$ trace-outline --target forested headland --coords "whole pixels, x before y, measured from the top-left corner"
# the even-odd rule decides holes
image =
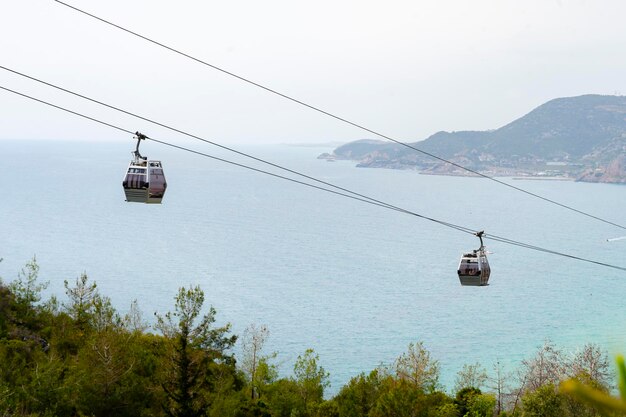
[[[583,343],[576,352],[567,353],[547,341],[533,356],[522,361],[514,372],[507,372],[498,364],[466,364],[458,372],[454,387],[442,387],[439,381],[440,364],[424,346],[422,340],[411,343],[392,365],[366,370],[339,389],[333,397],[324,396],[330,377],[313,349],[308,349],[297,358],[290,375],[279,375],[274,354],[263,349],[270,332],[264,325],[250,325],[241,336],[232,334],[230,325],[216,326],[216,309],[206,306],[204,293],[200,287],[181,288],[173,297],[172,311],[156,317],[154,326],[146,325],[136,301],[125,315],[116,311],[111,302],[85,274],[65,284],[65,298],[41,299],[47,284],[38,280],[38,266],[34,257],[11,282],[0,281],[0,416],[178,416],[368,417],[569,416],[621,415],[598,408],[601,403],[575,398],[561,389],[564,380],[599,397],[615,388],[606,352],[596,345]],[[240,356],[235,356],[232,348],[241,342]]]

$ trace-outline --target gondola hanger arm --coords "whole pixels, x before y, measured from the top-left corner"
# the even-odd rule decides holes
[[[139,150],[139,146],[141,142],[141,140],[146,140],[147,136],[137,131],[135,133],[135,138],[137,138],[137,143],[135,151],[133,153],[135,157],[136,160],[140,159],[145,160],[147,160],[147,157],[144,157],[140,154]]]

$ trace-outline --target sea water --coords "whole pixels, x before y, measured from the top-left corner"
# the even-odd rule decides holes
[[[240,335],[249,324],[267,325],[271,333],[265,351],[276,351],[280,374],[289,375],[297,356],[312,347],[331,376],[331,394],[354,376],[392,362],[413,342],[421,341],[441,365],[441,382],[449,391],[461,366],[479,362],[489,370],[497,361],[512,369],[549,339],[568,352],[587,343],[597,343],[612,355],[626,350],[626,272],[487,240],[492,273],[488,287],[461,287],[455,273],[461,253],[479,247],[478,238],[427,220],[314,189],[200,156],[150,143],[141,146],[144,154],[163,161],[168,188],[162,205],[125,203],[121,183],[134,144],[49,141],[2,141],[0,145],[0,276],[5,282],[14,279],[25,263],[36,255],[42,281],[50,281],[46,296],[54,294],[64,301],[64,279],[72,283],[84,271],[123,313],[136,298],[147,322],[153,322],[153,314],[171,311],[179,286],[201,285],[208,303],[218,309],[217,324],[231,323],[233,333]],[[626,235],[626,231],[550,204],[485,179],[421,175],[413,171],[356,168],[354,162],[317,160],[317,156],[331,147],[271,145],[244,147],[240,150],[425,216],[580,257],[626,266],[626,240],[607,243],[607,239]],[[503,179],[509,183],[622,225],[626,224],[626,187],[615,185]],[[200,151],[290,176],[294,176],[207,146],[193,145]]]

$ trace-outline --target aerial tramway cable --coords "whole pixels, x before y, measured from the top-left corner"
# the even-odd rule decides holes
[[[440,220],[426,216],[382,202],[378,202],[368,197],[362,198],[358,196],[344,193],[336,190],[326,188],[267,171],[266,171],[205,153],[170,143],[146,136],[146,140],[150,140],[157,143],[219,161],[302,185],[373,205],[407,214],[451,228],[464,233],[475,235],[475,231],[473,229]],[[484,234],[483,238],[490,239],[507,244],[577,260],[626,272],[626,267],[611,264],[580,257],[564,253],[517,241],[496,235]],[[135,132],[63,107],[8,88],[0,85],[0,89],[12,93],[83,118],[112,128],[125,133],[133,135]]]
[[[0,68],[15,74],[29,79],[95,103],[168,129],[172,131],[210,144],[235,153],[297,175],[351,194],[358,197],[358,201],[368,200],[385,207],[409,214],[415,214],[403,209],[362,194],[313,177],[271,162],[203,138],[198,136],[170,126],[154,120],[86,96],[20,72],[0,65]],[[532,245],[522,244],[518,242],[495,235],[487,235],[493,240],[525,247],[546,252],[552,252]],[[456,228],[461,231],[474,234],[475,232],[471,229],[448,223],[444,225]],[[220,161],[233,164],[241,167],[250,168],[247,166],[211,156],[210,157]],[[611,239],[606,239],[609,241],[626,239],[626,237]],[[170,146],[175,146],[150,138],[152,140]],[[274,174],[262,170],[257,171],[270,175]],[[291,181],[292,179],[282,176],[277,177]],[[185,148],[181,149],[196,153],[196,151],[189,150]],[[346,196],[342,192],[338,195]],[[320,188],[326,191],[331,191],[326,189]],[[254,167],[249,169],[257,170]],[[204,157],[209,155],[202,154]]]
[[[410,149],[473,174],[492,181],[528,195],[607,224],[626,230],[626,226],[624,226],[551,199],[513,185],[459,164],[418,148],[414,146],[368,128],[363,125],[356,123],[315,106],[273,89],[227,70],[157,41],[114,23],[59,0],[53,0],[56,2],[90,17],[140,38],[151,43],[208,67],[221,72],[235,78],[285,99],[352,126]]]
[[[419,217],[468,234],[475,234],[474,230],[469,228],[442,221],[412,212],[354,192],[347,190],[346,191],[356,195],[347,194],[298,180],[243,164],[177,145],[143,135],[145,139],[171,147],[192,153],[232,165],[285,180],[345,197],[385,208]],[[5,87],[0,86],[1,89],[12,93],[69,113],[123,132],[133,135],[137,133],[83,114],[63,107]],[[328,185],[339,188],[329,183]]]
[[[140,119],[175,132],[237,154],[285,171],[334,188],[375,202],[395,208],[396,207],[367,196],[310,176],[280,165],[218,143],[198,136],[159,122],[154,120],[86,96],[26,74],[0,65],[0,69],[4,70],[70,94],[103,106]]]

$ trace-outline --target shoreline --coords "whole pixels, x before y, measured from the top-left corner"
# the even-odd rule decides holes
[[[591,181],[574,177],[558,176],[545,176],[533,174],[513,173],[493,173],[493,170],[486,173],[481,173],[486,176],[496,178],[509,178],[513,180],[552,181],[567,181],[589,183],[612,184],[624,184],[626,181]],[[464,177],[485,178],[479,175],[471,174],[466,174],[458,172],[434,172],[426,170],[421,171],[411,166],[387,166],[379,165],[375,166],[369,165],[362,165],[359,161],[345,158],[332,157],[322,154],[317,157],[328,162],[345,161],[356,163],[355,167],[360,168],[375,168],[399,170],[405,170],[414,171],[421,175],[450,176]]]

